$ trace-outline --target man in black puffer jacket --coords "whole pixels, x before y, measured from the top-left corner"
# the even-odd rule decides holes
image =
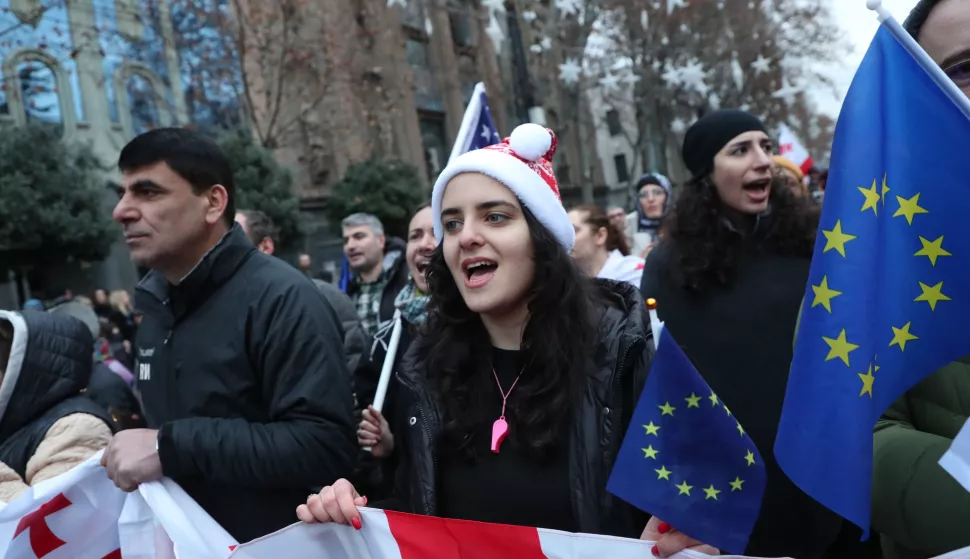
[[[209,137],[184,129],[164,128],[139,135],[123,149],[118,160],[124,186],[113,216],[123,227],[133,261],[151,269],[135,290],[135,307],[144,314],[134,346],[136,382],[150,429],[131,429],[117,433],[104,454],[109,477],[121,488],[132,492],[139,484],[165,476],[174,480],[239,542],[249,541],[294,523],[296,508],[311,490],[351,473],[355,454],[351,382],[336,314],[317,288],[292,266],[258,251],[235,222],[233,177],[228,158]]]
[[[92,338],[84,323],[71,317],[34,311],[19,313],[0,311],[0,443],[0,501],[9,502],[30,486],[63,473],[90,457],[108,444],[112,435],[112,420],[101,407],[83,394],[88,384],[92,369]]]

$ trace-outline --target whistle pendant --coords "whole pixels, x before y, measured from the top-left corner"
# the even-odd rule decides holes
[[[492,431],[491,448],[491,452],[498,454],[500,451],[500,446],[505,439],[508,433],[508,425],[503,416],[501,417],[493,423]]]

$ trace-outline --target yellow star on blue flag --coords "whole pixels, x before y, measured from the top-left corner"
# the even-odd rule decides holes
[[[970,315],[970,225],[967,215],[970,199],[964,162],[970,150],[970,121],[953,96],[949,96],[896,37],[905,32],[891,19],[882,24],[854,78],[843,105],[836,130],[820,227],[809,278],[775,448],[776,460],[791,480],[810,496],[868,532],[871,504],[873,427],[882,413],[909,388],[942,366],[970,352],[970,334],[965,317]]]
[[[607,485],[608,491],[641,510],[657,516],[691,537],[735,554],[743,554],[760,511],[766,483],[765,467],[758,450],[740,425],[709,387],[667,330],[663,329],[646,384],[642,392]],[[674,406],[672,402],[685,402],[686,406]]]

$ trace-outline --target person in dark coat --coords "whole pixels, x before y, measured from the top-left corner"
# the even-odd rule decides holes
[[[357,367],[368,341],[361,325],[353,300],[334,285],[314,279],[313,282],[326,298],[333,308],[341,325],[348,370],[352,373]],[[234,220],[240,225],[247,236],[260,252],[271,256],[275,255],[275,247],[278,243],[278,232],[272,220],[263,212],[255,210],[238,210]]]
[[[772,143],[760,119],[740,110],[724,110],[706,114],[686,132],[682,156],[693,177],[683,188],[670,215],[668,235],[647,257],[641,285],[642,296],[657,300],[659,316],[706,381],[744,427],[766,462],[767,482],[760,515],[744,555],[801,559],[821,559],[841,530],[841,519],[797,488],[775,462],[773,449],[792,357],[796,320],[805,291],[818,221],[818,210],[809,199],[796,197],[772,172]]]
[[[404,259],[406,244],[399,238],[386,236],[381,222],[374,214],[356,213],[345,218],[341,222],[345,256],[354,274],[347,288],[347,294],[355,301],[358,316],[367,335],[371,336],[392,318],[395,309],[394,302],[399,292],[408,280],[408,271]]]
[[[134,263],[152,269],[137,286],[134,306],[144,314],[135,343],[136,381],[150,429],[129,429],[116,434],[102,458],[111,479],[123,490],[132,491],[141,483],[165,476],[174,480],[239,542],[246,542],[292,524],[294,507],[313,489],[351,473],[356,449],[352,411],[351,378],[346,366],[340,329],[333,309],[312,282],[287,263],[259,252],[233,220],[233,179],[228,158],[212,140],[188,129],[162,128],[138,136],[121,151],[119,162],[123,186],[113,216],[122,226]]]
[[[375,500],[390,496],[396,460],[394,454],[394,439],[389,422],[397,422],[396,413],[398,386],[392,377],[385,397],[382,412],[373,406],[375,395],[386,360],[391,359],[391,375],[401,371],[405,366],[403,360],[413,340],[427,320],[429,289],[425,273],[436,245],[430,204],[417,210],[410,222],[405,256],[410,279],[397,296],[395,306],[401,313],[401,325],[399,343],[393,356],[388,353],[395,322],[390,320],[374,336],[367,356],[355,372],[355,388],[361,410],[361,420],[358,426],[358,442],[363,449],[370,448],[359,463],[355,478],[357,485]]]

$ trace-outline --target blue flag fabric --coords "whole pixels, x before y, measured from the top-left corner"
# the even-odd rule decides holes
[[[478,83],[474,90],[467,106],[459,133],[454,144],[450,161],[464,153],[493,145],[501,141],[501,137],[493,121],[488,103],[484,84]]]
[[[338,284],[341,291],[347,293],[352,277],[352,273],[350,269],[349,260],[344,253],[342,260],[341,271]]]
[[[966,160],[970,150],[970,121],[883,24],[870,46],[846,96],[836,129],[827,189],[775,449],[777,461],[788,476],[809,495],[868,532],[872,472],[873,428],[880,415],[909,388],[942,366],[970,352],[970,331],[965,324],[970,312],[970,192],[966,175]]]
[[[668,331],[664,327],[646,383],[608,481],[607,490],[632,505],[663,520],[693,538],[735,554],[743,554],[759,515],[766,482],[765,466],[756,447],[726,406],[708,386]]]

